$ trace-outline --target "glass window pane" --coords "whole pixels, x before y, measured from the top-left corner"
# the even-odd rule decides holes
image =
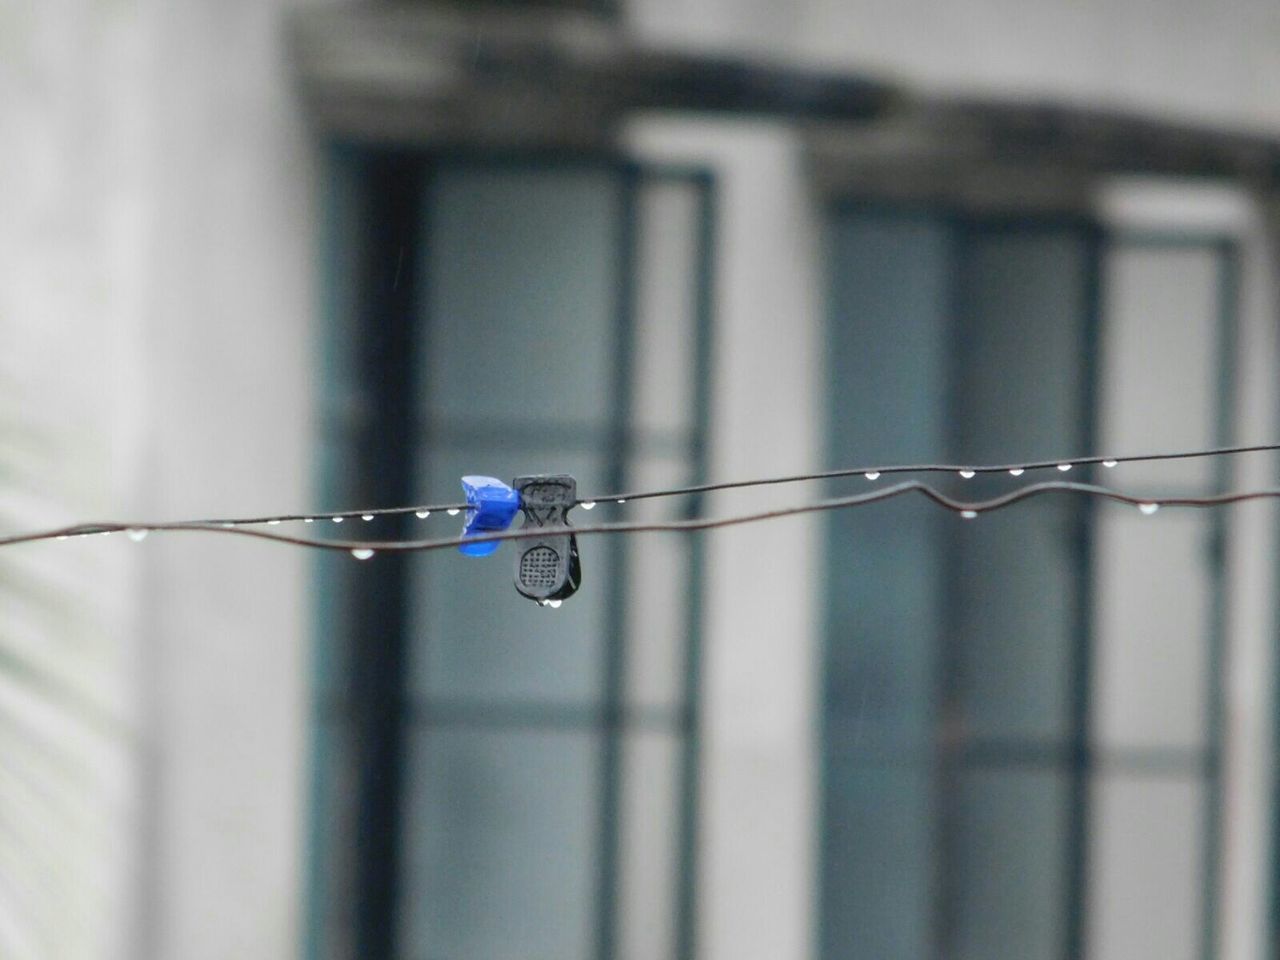
[[[1081,449],[1088,428],[1083,420],[1086,334],[1088,323],[1088,241],[1079,229],[1032,229],[1016,227],[965,231],[961,260],[961,359],[955,426],[960,459],[978,462],[1046,458]],[[955,569],[959,643],[959,692],[967,733],[975,737],[1057,739],[1067,735],[1079,562],[1073,551],[1072,519],[1080,505],[1064,499],[1020,506],[959,527]],[[1009,488],[1012,479],[980,478],[962,487],[965,497],[987,496]]]
[[[308,895],[315,927],[311,932],[321,957],[349,957],[354,955],[354,898],[352,887],[357,838],[357,775],[353,737],[348,720],[321,715],[314,727],[311,829],[309,884]]]
[[[674,947],[676,894],[679,865],[678,858],[680,799],[679,782],[681,751],[680,738],[669,733],[641,732],[622,735],[623,791],[620,813],[619,931],[617,948],[619,960],[670,960]]]
[[[580,538],[584,587],[559,610],[541,609],[515,591],[513,580],[514,551],[509,544],[486,558],[464,557],[453,551],[416,555],[412,562],[410,696],[453,701],[595,703],[601,694],[603,646],[610,592],[610,550],[604,538]],[[510,483],[513,470],[533,468],[576,475],[583,493],[602,488],[600,459],[569,451],[545,452],[541,457],[529,459],[504,449],[470,448],[466,450],[432,451],[424,472],[426,490],[461,492],[459,476],[471,473],[490,473]],[[453,535],[461,531],[463,517],[434,516],[418,523],[434,535]],[[593,513],[573,512],[574,523],[603,516],[602,507]]]
[[[364,404],[364,386],[359,380],[358,317],[360,262],[364,252],[361,245],[362,227],[368,217],[364,194],[365,167],[351,152],[330,151],[326,172],[330,183],[326,198],[325,245],[324,273],[321,306],[326,319],[321,345],[320,376],[325,388],[316,395],[320,413],[327,429],[357,423]]]
[[[688,611],[692,552],[697,545],[690,537],[657,534],[628,537],[625,542],[629,575],[627,612],[627,653],[625,669],[628,702],[632,705],[670,709],[683,702],[689,628]],[[688,483],[688,469],[679,461],[644,460],[633,463],[629,485],[639,489],[655,489]],[[638,500],[621,508],[628,521],[671,519],[680,513],[679,499]]]
[[[949,421],[956,431],[957,457],[979,463],[1048,458],[1080,452],[1089,427],[1084,419],[1087,366],[1084,362],[1089,322],[1089,245],[1087,236],[1078,228],[1032,229],[1015,227],[962,232],[958,353],[962,362]]]
[[[901,462],[935,458],[944,447],[943,405],[947,379],[950,231],[939,219],[857,211],[838,215],[830,234],[831,293],[828,458],[832,464]],[[941,622],[941,552],[937,517],[923,503],[901,500],[864,510],[829,514],[827,521],[827,582],[826,737],[841,748],[867,754],[919,748],[933,737],[936,650]],[[868,485],[861,477],[833,484],[833,494]]]
[[[833,464],[903,462],[935,459],[944,447],[943,406],[947,391],[949,282],[949,232],[940,222],[929,218],[850,215],[837,219],[831,235],[830,412],[828,457]]]
[[[1043,227],[1014,224],[961,231],[959,357],[953,427],[958,459],[978,463],[1050,458],[1083,450],[1088,433],[1085,410],[1087,340],[1090,316],[1090,240],[1079,227]],[[957,543],[954,567],[960,677],[958,689],[967,734],[979,738],[1049,740],[1068,736],[1081,562],[1073,525],[1081,505],[1075,500],[1063,498],[1022,505],[954,527]],[[1026,481],[1003,476],[951,482],[963,497],[989,497]]]
[[[1106,295],[1101,384],[1101,439],[1104,450],[1120,454],[1214,447],[1220,362],[1218,337],[1220,260],[1215,247],[1119,243],[1113,247],[1107,259],[1105,285]],[[1211,483],[1214,466],[1210,459],[1144,464],[1124,464],[1108,473],[1108,482],[1151,485],[1166,489],[1197,488]]]
[[[639,235],[635,327],[633,422],[643,433],[682,431],[692,427],[695,404],[693,372],[697,357],[696,330],[701,204],[701,187],[688,181],[643,181],[638,200]]]
[[[828,601],[827,605],[826,738],[843,749],[870,756],[925,749],[932,743],[936,716],[938,635],[941,627],[942,558],[934,518],[922,513],[927,506],[900,499],[865,511],[835,513],[829,521]]]
[[[461,168],[446,165],[439,170],[427,189],[428,239],[425,245],[425,293],[422,391],[430,416],[454,423],[540,423],[590,425],[608,421],[614,408],[618,249],[621,189],[616,174],[606,169]]]
[[[531,957],[583,960],[591,953],[596,879],[594,844],[596,833],[599,736],[588,732],[419,730],[412,738],[407,775],[403,879],[400,906],[403,928],[401,955],[408,960],[435,957],[445,960],[526,960]]]
[[[1072,536],[1072,516],[1079,506],[1062,499],[1043,499],[969,521],[956,521],[957,548],[953,567],[958,633],[962,639],[957,652],[957,681],[965,734],[977,739],[1059,741],[1070,736],[1073,648],[1077,637],[1076,614],[1079,597],[1078,539]]]
[[[674,709],[683,702],[689,624],[687,614],[688,578],[690,570],[690,545],[673,536],[634,537],[627,546],[630,557],[630,585],[632,602],[628,604],[628,656],[626,664],[626,683],[629,704],[639,707]]]
[[[1065,933],[1067,858],[1066,836],[1068,779],[1065,773],[1052,770],[1001,770],[965,770],[961,782],[956,840],[958,848],[954,873],[950,886],[956,897],[954,956],[966,960],[988,960],[993,957],[1016,957],[1022,960],[1056,960],[1062,956]]]
[[[833,513],[827,517],[826,616],[821,953],[827,960],[909,960],[930,955],[934,941],[935,831],[932,766],[943,578],[939,516],[919,501],[898,500],[865,510]],[[947,379],[950,230],[933,218],[854,211],[838,217],[830,233],[831,317],[829,334],[828,461],[832,464],[904,462],[936,458],[945,447],[943,412]],[[833,484],[832,494],[868,486],[862,477]]]
[[[350,645],[345,642],[347,625],[344,621],[351,602],[350,597],[353,582],[351,566],[348,555],[321,551],[315,560],[314,574],[319,587],[312,595],[312,612],[315,618],[317,638],[312,671],[315,700],[321,703],[332,702],[349,694],[351,650]]]
[[[862,764],[845,755],[827,757],[826,810],[822,852],[821,956],[827,960],[917,960],[931,956],[934,932],[933,801],[931,774],[927,765],[893,767]]]
[[[1213,519],[1205,514],[1164,510],[1149,519],[1131,508],[1107,508],[1099,518],[1097,539],[1095,681],[1095,737],[1105,747],[1195,748],[1204,745],[1206,732],[1207,661],[1211,595],[1208,548]]]
[[[645,537],[635,537],[629,545],[632,601],[629,605],[628,620],[629,643],[626,676],[628,700],[634,706],[673,710],[683,702],[689,625],[687,615],[688,579],[690,567],[690,544],[670,536]]]
[[[1136,957],[1157,957],[1163,960],[1192,960],[1200,955],[1202,868],[1202,831],[1200,814],[1205,788],[1194,780],[1154,779],[1102,774],[1095,785],[1090,866],[1088,943],[1090,960],[1129,960]]]

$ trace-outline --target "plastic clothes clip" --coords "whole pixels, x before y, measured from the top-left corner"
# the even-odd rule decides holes
[[[515,566],[515,586],[519,593],[545,606],[557,606],[577,590],[581,582],[581,570],[576,538],[572,533],[556,532],[544,536],[515,541],[518,551]],[[521,529],[569,526],[568,511],[576,504],[576,480],[570,475],[535,475],[516,478],[513,483],[519,496],[524,517]]]
[[[465,542],[465,538],[477,534],[500,532],[508,529],[520,507],[520,495],[512,488],[496,478],[484,476],[463,476],[461,480],[467,503],[466,521],[463,532],[464,542],[459,545],[459,552],[471,556],[487,556],[496,552],[500,545],[500,541]]]

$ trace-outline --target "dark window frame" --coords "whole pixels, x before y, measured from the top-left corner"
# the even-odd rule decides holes
[[[714,178],[702,168],[636,162],[610,152],[549,150],[491,151],[462,148],[415,150],[335,143],[328,156],[332,176],[324,248],[327,312],[320,367],[322,453],[317,484],[324,502],[410,503],[417,469],[415,447],[424,442],[414,355],[423,279],[416,274],[428,224],[420,201],[435,169],[446,164],[538,170],[605,169],[618,175],[624,201],[619,223],[617,307],[616,406],[604,444],[609,489],[624,490],[627,467],[645,439],[629,427],[638,199],[643,185],[679,182],[698,190],[692,377],[696,408],[685,450],[695,484],[706,479],[716,198]],[[408,557],[387,555],[367,567],[324,556],[317,565],[319,634],[311,715],[310,787],[304,951],[307,957],[353,956],[375,960],[397,956],[406,734],[410,727],[435,720],[410,701],[406,687]],[[610,552],[614,584],[608,606],[601,702],[568,719],[602,735],[592,957],[608,960],[616,955],[622,734],[651,726],[655,718],[623,704],[627,633],[623,615],[627,557],[622,537],[596,540],[591,548]],[[690,959],[694,954],[703,547],[697,541],[690,546],[690,583],[683,619],[685,634],[680,705],[664,722],[679,740],[673,955]],[[342,755],[358,798],[348,823],[355,836],[346,857],[325,841]],[[324,916],[335,871],[354,895],[351,916],[334,928]],[[412,537],[411,518],[400,518],[378,532],[391,537]],[[343,756],[334,727],[343,725],[359,756]],[[334,438],[340,438],[355,457],[333,455]],[[696,515],[702,497],[687,497],[685,516]],[[345,374],[348,381],[335,400],[326,393]],[[341,370],[353,360],[340,353],[358,343],[354,369]]]
[[[1107,253],[1121,245],[1145,247],[1190,247],[1213,250],[1218,262],[1217,314],[1218,359],[1214,413],[1215,445],[1231,445],[1234,434],[1232,390],[1239,319],[1240,252],[1238,238],[1215,231],[1112,229],[1073,209],[1023,214],[958,207],[951,203],[912,199],[888,200],[835,195],[824,206],[828,225],[843,215],[886,215],[933,220],[948,230],[948,317],[951,390],[963,366],[961,289],[964,282],[959,264],[967,234],[1011,227],[1030,230],[1077,226],[1088,236],[1086,344],[1085,452],[1094,452],[1098,418],[1098,352],[1103,322],[1102,271]],[[1091,720],[1093,676],[1092,579],[1094,505],[1086,500],[1076,514],[1074,562],[1080,590],[1072,632],[1071,718],[1064,763],[1048,755],[1032,761],[1064,769],[1069,776],[1066,836],[1066,904],[1062,955],[1069,960],[1087,955],[1090,823],[1093,776],[1102,761],[1113,771],[1129,761],[1136,770],[1153,758],[1134,755],[1119,763],[1093,742]],[[1212,516],[1209,551],[1210,619],[1205,632],[1207,703],[1204,756],[1199,760],[1206,801],[1201,814],[1203,853],[1199,879],[1202,893],[1199,954],[1205,960],[1213,960],[1217,952],[1223,795],[1222,766],[1226,751],[1224,662],[1226,658],[1224,557],[1227,518],[1218,511]],[[937,804],[932,852],[933,951],[936,956],[950,956],[948,933],[953,907],[946,862],[958,806],[957,771],[966,765],[963,752],[935,735],[936,751],[932,776]],[[832,762],[830,724],[839,720],[830,683],[830,626],[824,627],[820,705],[820,792],[819,837],[825,837],[833,811],[828,793]],[[958,703],[955,687],[958,671],[944,639],[937,639],[934,706],[940,719]],[[831,948],[825,922],[829,860],[825,842],[819,842],[816,942],[822,956]],[[1219,458],[1210,487],[1217,491],[1229,489],[1233,468],[1229,458]],[[981,750],[988,763],[1025,763],[1027,758],[996,744],[996,750]],[[944,586],[944,622],[955,622],[954,589]],[[828,563],[836,562],[830,532],[825,553]],[[823,602],[824,622],[830,624],[830,598]],[[824,263],[829,272],[838,267],[829,253]],[[957,427],[951,422],[947,440],[954,444]],[[945,552],[954,553],[956,539],[950,536]],[[1271,922],[1280,929],[1279,909]],[[1201,496],[1209,490],[1186,491]],[[825,323],[836,322],[829,311]]]

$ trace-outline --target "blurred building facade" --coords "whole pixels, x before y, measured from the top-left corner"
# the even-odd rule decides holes
[[[11,529],[115,515],[173,518],[452,499],[460,473],[573,472],[587,493],[859,463],[1006,461],[1269,441],[1277,435],[1275,206],[1280,157],[1280,13],[1254,0],[1217,5],[656,2],[531,4],[85,3],[0,6],[0,82],[4,369],[12,437],[4,520]],[[7,957],[426,957],[457,958],[1270,957],[1274,952],[1275,511],[1263,504],[1192,516],[1053,500],[968,523],[916,502],[681,539],[584,540],[584,590],[555,613],[515,598],[505,560],[324,561],[284,548],[192,536],[41,544],[5,552],[5,655],[0,664],[0,953]],[[1274,483],[1273,457],[1086,473],[1123,488],[1187,493]],[[601,504],[595,518],[724,513],[819,495],[786,487],[657,506]],[[405,536],[455,522],[436,516],[368,529]],[[963,494],[1009,484],[954,479]]]

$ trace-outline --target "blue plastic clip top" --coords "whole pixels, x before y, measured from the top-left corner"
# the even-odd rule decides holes
[[[463,476],[461,481],[468,506],[466,523],[462,534],[464,538],[476,534],[500,532],[508,529],[521,506],[521,496],[511,487],[496,478],[485,476]],[[460,553],[471,556],[487,556],[496,552],[500,545],[499,540],[459,544]]]

